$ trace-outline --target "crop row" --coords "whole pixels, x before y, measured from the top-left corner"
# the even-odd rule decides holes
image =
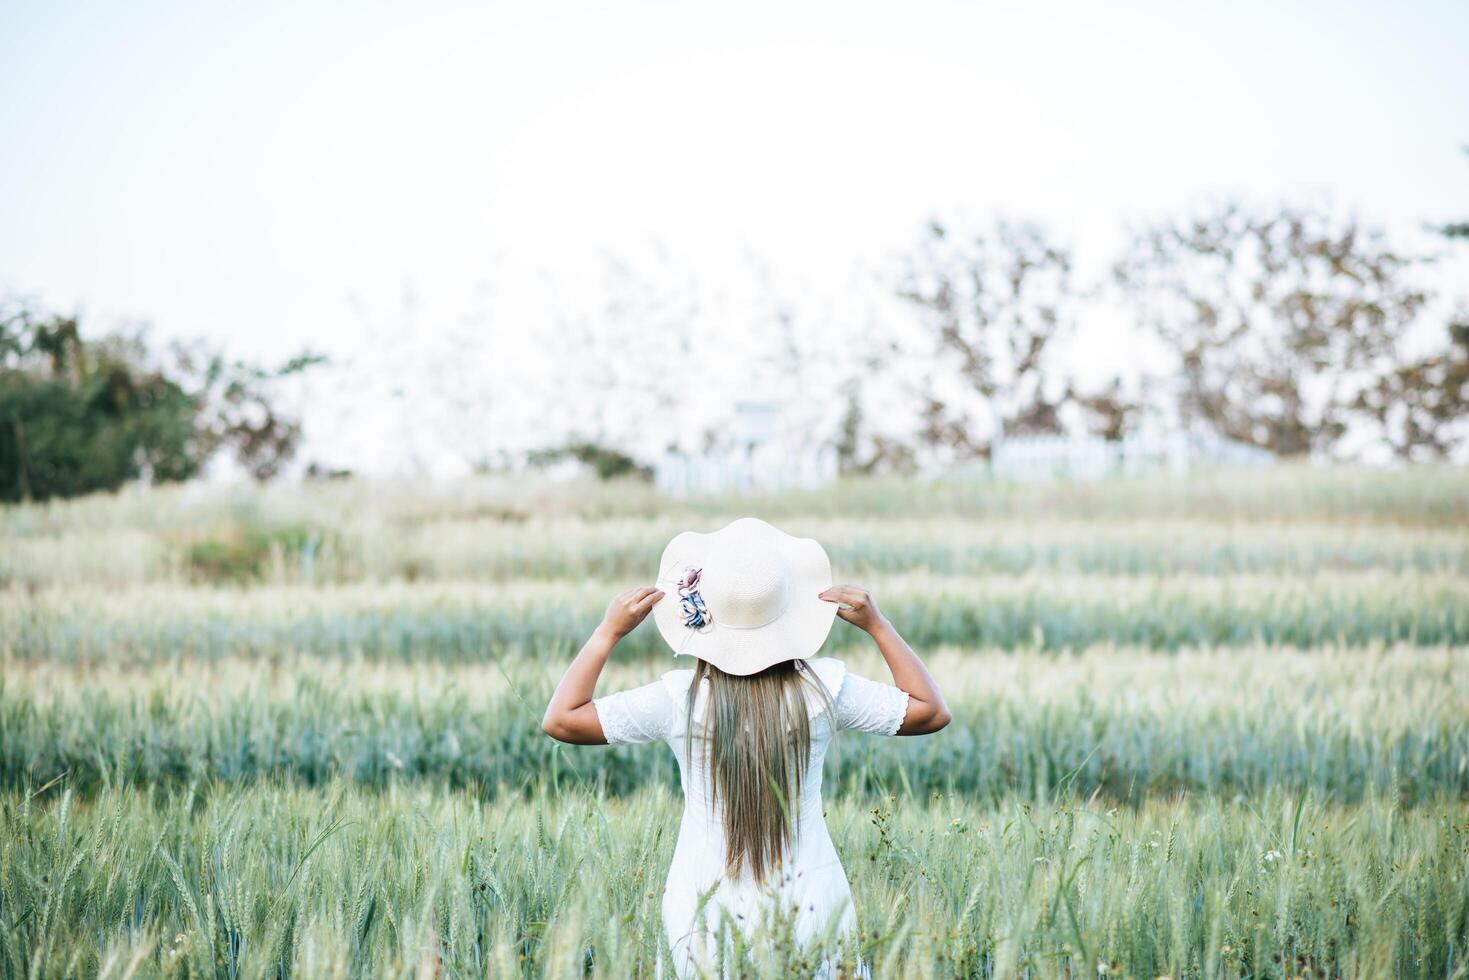
[[[338,526],[228,524],[186,531],[149,532],[132,529],[80,530],[54,536],[18,537],[0,551],[0,583],[31,586],[130,585],[146,582],[193,582],[202,584],[315,583],[469,580],[500,583],[523,579],[638,579],[652,575],[664,544],[684,527],[713,530],[717,523],[682,524],[672,519],[589,522],[554,519],[512,523],[485,518],[410,525],[350,524]],[[838,577],[914,572],[964,576],[1009,574],[1168,575],[1295,574],[1359,570],[1469,574],[1469,531],[1457,528],[1419,528],[1319,523],[1239,525],[1207,521],[973,521],[948,518],[885,520],[798,518],[786,529],[824,542]]]
[[[943,479],[847,478],[827,488],[673,499],[640,482],[556,481],[522,473],[453,481],[363,480],[272,487],[191,485],[95,495],[77,500],[13,506],[0,511],[0,539],[108,531],[197,532],[224,525],[340,527],[358,523],[365,527],[410,526],[479,519],[511,524],[539,519],[575,519],[594,523],[617,519],[666,520],[696,527],[749,513],[787,522],[843,516],[890,520],[946,518],[1004,521],[1201,519],[1205,521],[1379,523],[1395,526],[1444,527],[1469,525],[1469,481],[1462,466],[1418,466],[1397,470],[1341,467],[1323,468],[1292,464],[1260,469],[1156,473],[1091,482],[1005,483],[974,474]]]
[[[1304,653],[1276,650],[1170,655],[1102,649],[1073,657],[950,652],[933,659],[956,720],[940,737],[928,739],[841,737],[826,777],[834,794],[880,790],[1045,800],[1062,785],[1128,803],[1182,791],[1228,796],[1287,788],[1345,800],[1386,793],[1411,803],[1435,796],[1469,794],[1469,672],[1463,650],[1398,649]],[[66,772],[67,785],[90,792],[109,784],[258,783],[281,779],[315,785],[342,778],[379,788],[418,780],[500,796],[571,785],[622,795],[651,784],[677,785],[673,756],[662,746],[610,750],[560,747],[539,731],[538,720],[560,665],[521,661],[491,667],[429,670],[379,665],[273,667],[241,660],[220,665],[90,673],[35,665],[13,673],[0,690],[0,785],[23,790]],[[626,664],[603,681],[603,691],[650,681],[657,671]],[[868,654],[854,662],[873,677],[886,676]]]
[[[595,626],[609,597],[630,582],[521,582],[487,586],[460,582],[322,587],[273,586],[242,590],[157,586],[118,590],[91,588],[0,591],[0,657],[68,662],[147,662],[188,658],[311,656],[472,662],[501,657],[508,651],[575,649]],[[1192,647],[1359,645],[1402,642],[1422,645],[1469,644],[1469,578],[1443,575],[1387,575],[1368,573],[1297,577],[1245,576],[1208,579],[1063,576],[982,577],[895,576],[868,580],[888,615],[920,649],[946,645],[1059,650],[1109,643],[1169,650]],[[668,648],[650,626],[624,640],[623,650],[630,655],[667,655]],[[838,622],[826,649],[845,649],[862,640],[862,634]]]

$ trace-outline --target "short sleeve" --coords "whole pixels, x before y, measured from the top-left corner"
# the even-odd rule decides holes
[[[906,714],[909,695],[895,686],[877,682],[848,672],[842,680],[840,690],[835,700],[836,727],[841,730],[857,730],[871,734],[896,735],[903,722]]]
[[[616,745],[653,742],[666,739],[672,730],[676,706],[666,684],[662,679],[643,686],[618,692],[593,700],[608,745]]]

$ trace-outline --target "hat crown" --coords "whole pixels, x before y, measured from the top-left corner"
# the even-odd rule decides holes
[[[753,629],[769,624],[781,616],[790,602],[791,573],[786,561],[777,549],[760,542],[735,540],[721,543],[711,550],[703,568],[700,590],[716,623],[734,629]]]

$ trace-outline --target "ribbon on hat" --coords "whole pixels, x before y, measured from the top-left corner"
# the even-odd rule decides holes
[[[686,627],[702,633],[713,627],[713,619],[697,587],[701,578],[702,569],[690,567],[679,581],[677,588]]]

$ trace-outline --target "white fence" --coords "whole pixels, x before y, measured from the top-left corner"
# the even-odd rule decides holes
[[[769,446],[759,446],[748,451],[717,455],[668,454],[655,465],[655,483],[660,491],[677,496],[712,493],[793,488],[815,489],[832,483],[838,475],[838,459],[835,450],[829,447],[809,452],[781,451]]]
[[[1273,454],[1253,446],[1216,437],[1200,437],[1178,433],[1166,435],[1134,435],[1112,443],[1097,437],[1040,436],[1003,439],[992,448],[990,467],[995,476],[1007,479],[1026,480],[1058,478],[1094,479],[1113,474],[1129,474],[1161,469],[1182,473],[1199,464],[1267,465],[1275,460]]]
[[[1199,465],[1259,466],[1273,463],[1274,455],[1259,448],[1228,440],[1177,433],[1168,435],[1138,434],[1113,443],[1096,437],[1039,436],[1003,439],[993,446],[989,469],[995,477],[1014,480],[1085,479],[1162,470],[1180,473]],[[660,491],[675,496],[799,488],[812,489],[830,485],[838,476],[838,457],[832,446],[805,452],[767,445],[717,454],[668,454],[655,465],[655,483]]]

